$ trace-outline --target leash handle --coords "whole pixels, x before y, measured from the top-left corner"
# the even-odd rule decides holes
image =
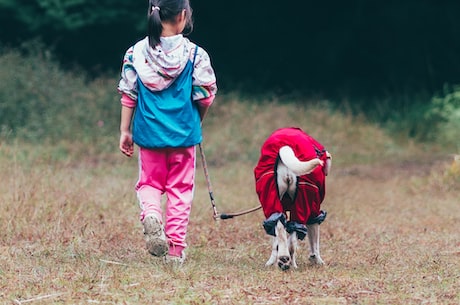
[[[215,221],[218,217],[219,217],[217,211],[214,198],[212,186],[207,167],[207,164],[202,143],[199,143],[199,147],[202,163],[203,168],[208,189],[208,191],[213,210],[213,217]]]

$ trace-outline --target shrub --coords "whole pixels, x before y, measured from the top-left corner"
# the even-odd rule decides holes
[[[94,139],[101,135],[107,135],[117,132],[119,105],[115,79],[104,78],[88,81],[84,73],[75,71],[71,73],[61,69],[48,52],[39,50],[41,46],[33,45],[21,50],[3,50],[0,54],[0,64],[2,68],[0,72],[0,130],[2,138],[22,138],[33,142],[46,140],[68,139],[84,141]],[[29,55],[24,56],[25,49]]]
[[[86,74],[78,70],[66,71],[59,66],[49,51],[37,42],[31,42],[16,50],[5,49],[0,51],[0,125],[0,135],[2,139],[11,138],[25,139],[31,142],[65,140],[95,142],[100,143],[108,137],[118,137],[119,108],[119,96],[116,91],[117,79],[109,77],[104,77],[89,80]],[[431,141],[453,149],[459,149],[460,127],[460,86],[447,86],[441,95],[432,97],[425,93],[411,94],[403,94],[379,100],[355,100],[348,102],[337,102],[334,107],[345,112],[351,110],[354,119],[365,115],[367,120],[385,128],[395,138],[404,139],[411,138],[421,141]],[[261,103],[251,100],[244,114],[256,111],[252,109]],[[298,103],[302,107],[309,103],[304,98]],[[229,124],[235,125],[236,114],[230,118]],[[285,99],[281,101],[277,99],[274,104],[279,105],[286,103]],[[326,108],[332,109],[331,103]]]
[[[433,122],[432,126],[433,130],[432,139],[436,142],[450,148],[460,149],[460,85],[454,86],[445,86],[443,94],[433,97],[430,110],[427,112],[426,117],[429,122]]]

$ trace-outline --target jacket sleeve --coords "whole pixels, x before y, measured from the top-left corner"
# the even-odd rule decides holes
[[[194,68],[193,77],[193,83],[192,94],[193,100],[201,106],[208,107],[213,103],[217,90],[216,77],[213,69],[211,63],[210,58],[207,52],[203,49],[200,46],[197,51]]]
[[[121,78],[119,82],[118,88],[118,92],[123,96],[128,96],[132,101],[137,101],[137,93],[138,95],[137,86],[137,73],[133,65],[133,46],[126,51],[123,61],[121,72]]]

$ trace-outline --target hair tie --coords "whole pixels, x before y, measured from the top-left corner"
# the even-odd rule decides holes
[[[156,10],[160,11],[160,7],[156,6],[152,6],[152,12],[154,12]]]

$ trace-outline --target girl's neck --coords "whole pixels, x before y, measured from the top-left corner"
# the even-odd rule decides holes
[[[161,36],[164,37],[168,37],[177,35],[181,33],[176,25],[168,23],[162,23],[163,28],[162,31]]]

